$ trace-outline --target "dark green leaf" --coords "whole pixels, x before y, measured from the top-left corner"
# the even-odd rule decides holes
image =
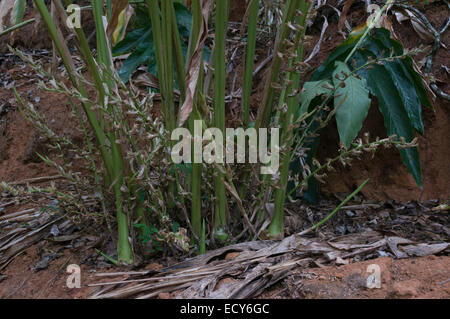
[[[319,81],[305,82],[303,86],[302,92],[300,98],[300,107],[296,115],[297,118],[308,112],[311,101],[316,97],[330,92],[333,87],[330,80],[323,80]]]
[[[152,42],[142,42],[131,55],[127,58],[119,72],[119,75],[124,82],[127,82],[131,76],[138,66],[144,63],[148,63],[150,65],[155,64],[154,46],[149,44]]]
[[[140,43],[144,41],[151,44],[152,38],[151,28],[149,29],[145,28],[141,28],[128,33],[123,40],[117,43],[112,50],[113,55],[116,56],[128,53],[137,47]]]
[[[384,122],[390,136],[395,134],[399,137],[404,137],[407,142],[411,142],[414,137],[414,129],[406,111],[403,106],[403,101],[397,88],[389,73],[388,69],[383,66],[376,65],[372,68],[363,70],[358,74],[366,78],[370,92],[378,98],[379,104],[379,108],[384,117]],[[402,149],[399,150],[401,154],[403,162],[406,166],[420,187],[422,187],[422,178],[420,164],[420,160],[417,148]],[[367,60],[369,53],[361,50],[355,54],[355,58],[360,61]]]
[[[412,125],[419,133],[423,134],[424,130],[422,119],[421,103],[415,89],[414,83],[410,79],[412,78],[406,73],[405,75],[405,70],[402,65],[398,60],[390,62],[385,62],[383,67],[387,70],[386,74],[390,77],[396,88],[401,99],[403,107],[407,113]],[[404,50],[402,48],[390,46],[391,43],[385,32],[379,31],[377,34],[378,38],[370,38],[365,43],[366,48],[373,53],[374,57],[388,57],[392,48],[395,54],[402,55]],[[383,81],[385,79],[380,77],[379,81]]]
[[[192,19],[192,15],[188,8],[182,4],[177,2],[174,2],[175,15],[176,15],[177,22],[180,33],[181,36],[185,37],[189,37],[190,29],[191,31]]]
[[[411,57],[407,56],[401,62],[402,65],[405,70],[405,74],[409,74],[411,78],[415,88],[420,100],[421,104],[431,109],[433,109],[433,107],[429,99],[428,99],[426,87],[425,89],[422,78],[414,69],[413,65],[413,61]]]

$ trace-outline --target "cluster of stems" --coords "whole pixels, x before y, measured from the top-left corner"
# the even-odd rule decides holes
[[[280,127],[281,164],[279,173],[274,176],[262,176],[255,174],[250,165],[246,165],[240,174],[223,164],[212,165],[209,169],[192,160],[191,170],[182,171],[172,163],[169,172],[158,174],[167,177],[166,184],[160,183],[155,192],[161,210],[158,214],[175,216],[174,212],[183,210],[200,252],[204,252],[207,234],[219,242],[228,241],[231,233],[230,218],[233,214],[232,208],[237,206],[246,230],[250,230],[254,238],[260,233],[252,223],[255,213],[248,217],[246,209],[251,206],[242,201],[251,196],[258,198],[256,205],[261,212],[266,203],[274,202],[274,209],[270,221],[266,225],[271,238],[281,238],[284,232],[284,207],[287,198],[295,189],[288,194],[289,166],[295,153],[305,142],[308,126],[301,128],[303,135],[298,141],[299,123],[296,117],[301,91],[304,43],[307,17],[312,2],[305,0],[286,0],[282,20],[276,38],[272,63],[263,93],[263,98],[254,123],[256,129],[276,126]],[[61,30],[52,19],[44,1],[34,0],[65,67],[71,83],[80,95],[80,99],[90,130],[99,151],[104,170],[103,174],[104,192],[112,192],[118,227],[118,263],[133,263],[133,242],[130,227],[134,218],[146,225],[148,220],[141,197],[143,190],[136,181],[143,175],[147,184],[151,184],[151,173],[147,165],[161,146],[152,145],[156,148],[146,158],[138,150],[138,142],[130,135],[132,124],[128,127],[126,116],[113,102],[110,92],[116,92],[126,85],[118,82],[111,55],[111,48],[105,29],[104,15],[111,17],[111,1],[93,0],[91,6],[96,28],[96,38],[97,58],[93,56],[82,28],[74,28],[80,53],[89,69],[97,95],[97,101],[93,103],[89,98],[84,82],[74,66],[69,50],[62,37]],[[161,96],[161,110],[165,131],[170,133],[179,126],[182,106],[188,94],[188,66],[196,51],[204,31],[206,0],[190,0],[192,23],[186,56],[183,51],[174,4],[175,0],[144,0],[151,23],[159,89]],[[204,129],[210,126],[226,132],[226,70],[227,58],[226,43],[230,0],[215,0],[214,36],[212,60],[208,62],[201,59],[191,110],[186,125],[194,137],[194,121],[201,120]],[[258,19],[260,10],[260,0],[250,0],[248,4],[247,14],[248,18],[242,85],[242,125],[246,128],[251,126],[250,98],[252,93],[254,64],[256,53]],[[128,163],[129,156],[123,145],[130,146],[137,158],[136,162],[144,169],[142,175]],[[304,122],[310,116],[309,126],[318,116],[323,105],[300,118]],[[145,120],[149,116],[143,110],[129,106],[132,112]],[[250,180],[255,180],[262,189],[255,195],[255,190],[249,191]],[[163,147],[168,160],[174,143],[169,140]],[[60,0],[54,0],[60,15],[64,15],[64,8]],[[178,106],[174,93],[175,83],[181,92]],[[301,185],[316,174],[317,170],[305,176]],[[227,200],[227,194],[234,199],[234,206]],[[236,192],[236,175],[241,182]],[[144,192],[145,201],[153,200]],[[212,175],[212,184],[204,179]],[[190,203],[190,216],[185,212]],[[189,201],[181,194],[189,194]],[[70,0],[65,0],[66,5],[72,4]],[[124,205],[131,200],[133,205]],[[259,211],[258,216],[266,217]],[[214,212],[208,215],[205,210]],[[258,223],[263,224],[260,217]]]

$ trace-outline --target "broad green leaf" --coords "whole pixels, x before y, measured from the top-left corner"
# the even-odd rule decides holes
[[[336,64],[336,68],[333,74],[333,82],[336,89],[336,93],[334,101],[335,108],[338,108],[336,114],[336,118],[340,141],[345,144],[346,147],[349,148],[361,129],[364,121],[367,116],[371,101],[369,98],[369,92],[366,88],[365,82],[352,75],[346,63],[337,61]]]
[[[150,44],[152,44],[151,38],[147,38],[138,45],[136,49],[126,60],[119,71],[119,75],[124,82],[127,82],[131,76],[138,66],[144,63],[148,63],[150,65],[155,64],[154,46]]]
[[[404,137],[409,143],[414,137],[414,130],[423,133],[422,110],[422,105],[432,108],[420,75],[414,69],[412,59],[408,55],[404,58],[378,65],[372,69],[368,68],[357,72],[365,80],[371,94],[379,98],[380,108],[385,118],[385,125],[389,133]],[[383,56],[388,56],[391,52],[395,55],[403,55],[403,48],[401,43],[390,38],[390,31],[381,28],[374,30],[373,35],[367,37],[362,46],[349,61],[348,67],[353,69],[353,61],[357,62],[357,68],[367,63],[369,57],[375,58]],[[316,81],[330,79],[335,69],[335,61],[344,61],[358,39],[358,34],[350,37],[335,49],[311,77],[310,81]],[[403,161],[419,186],[422,186],[420,163],[417,147],[409,149],[399,149]],[[301,104],[298,109],[304,109]],[[317,137],[315,142],[319,142]]]
[[[344,61],[347,56],[351,51],[353,47],[353,44],[342,44],[336,48],[328,57],[322,65],[318,67],[311,77],[309,81],[316,81],[323,80],[331,78],[332,74],[334,70],[336,61]]]
[[[408,56],[406,56],[401,62],[406,74],[410,75],[417,93],[419,97],[421,104],[431,109],[434,109],[433,106],[428,98],[426,89],[424,86],[423,80],[421,76],[415,71],[412,58]]]
[[[421,104],[411,77],[400,62],[397,60],[390,62],[384,62],[384,67],[396,87],[402,102],[402,104],[407,113],[412,125],[419,133],[423,134],[424,130],[422,118]],[[394,55],[403,55],[403,49],[397,45],[398,46],[392,46],[392,42],[390,41],[389,34],[386,34],[387,30],[379,30],[377,33],[376,38],[369,38],[369,41],[365,41],[365,47],[373,53],[374,57],[388,57],[392,48]],[[379,81],[383,81],[382,77]]]
[[[408,114],[404,108],[400,93],[390,75],[388,69],[383,66],[376,65],[372,68],[363,70],[358,73],[366,79],[370,92],[378,98],[379,108],[384,118],[384,123],[389,135],[396,135],[403,138],[409,143],[414,137],[414,128],[411,124]],[[405,149],[399,149],[403,162],[416,181],[418,186],[422,188],[422,178],[419,155],[417,147]],[[363,61],[368,59],[369,52],[360,50],[355,55],[356,61]]]
[[[148,42],[149,38],[151,43],[152,39],[152,30],[147,28],[141,28],[128,33],[123,40],[117,43],[114,47],[112,51],[113,55],[116,56],[128,53],[139,45],[142,41]]]
[[[412,58],[410,56],[406,56],[402,59],[397,61],[401,66],[403,70],[403,75],[409,79],[411,83],[413,83],[421,104],[433,109],[433,107],[429,100],[427,96],[427,91],[424,86],[423,81],[420,75],[415,71]],[[381,28],[376,30],[376,38],[383,42],[384,46],[393,48],[395,55],[403,55],[403,48],[401,43],[395,40],[390,37],[390,32],[385,29]]]
[[[172,3],[174,6],[176,18],[180,33],[181,36],[188,37],[191,29],[192,21],[192,15],[188,8],[182,4],[177,2]]]
[[[300,98],[300,107],[297,113],[297,118],[308,112],[308,108],[312,100],[316,97],[325,94],[329,93],[333,87],[330,80],[323,80],[319,81],[306,82],[304,83],[302,92]]]
[[[119,73],[123,81],[127,82],[137,67],[143,64],[147,64],[149,73],[157,75],[157,67],[155,62],[153,38],[150,20],[148,17],[148,7],[139,4],[136,8],[136,14],[130,24],[137,29],[126,34],[125,38],[114,46],[112,53],[116,56],[124,54],[131,53],[129,57],[125,61]],[[174,2],[175,15],[177,20],[178,29],[182,39],[181,44],[181,48],[184,55],[186,55],[192,20],[192,15],[186,7],[180,3]],[[209,50],[205,49],[205,56],[209,54]]]
[[[394,54],[399,56],[403,54],[404,52],[403,47],[400,42],[397,41],[391,38],[391,36],[390,32],[386,29],[382,28],[377,28],[379,29],[375,29],[375,33],[373,37],[369,37],[368,40],[376,39],[381,43],[383,47],[390,50],[392,48]],[[388,53],[390,52],[386,52],[386,56]]]
[[[135,14],[132,18],[130,22],[130,23],[134,29],[147,28],[145,29],[151,28],[151,22],[149,18],[149,13],[148,8],[146,4],[141,3],[134,6],[135,10]]]

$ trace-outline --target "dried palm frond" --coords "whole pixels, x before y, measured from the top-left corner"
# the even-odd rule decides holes
[[[437,253],[443,251],[449,247],[449,243],[425,244],[418,244],[408,239],[397,237],[384,237],[381,233],[374,231],[367,231],[362,233],[343,236],[332,240],[326,240],[315,238],[310,239],[304,238],[296,234],[286,238],[282,241],[256,241],[243,243],[222,248],[157,271],[126,273],[120,274],[130,276],[125,280],[89,285],[104,287],[92,295],[91,298],[152,298],[161,293],[178,292],[176,298],[190,299],[197,298],[253,298],[261,294],[264,290],[290,275],[297,268],[304,268],[314,263],[321,265],[333,262],[338,263],[346,262],[349,257],[362,259],[376,251],[389,250],[398,258],[403,258],[409,256],[423,256]],[[239,252],[238,256],[232,259],[224,257],[231,252]],[[96,276],[119,275],[105,273]]]

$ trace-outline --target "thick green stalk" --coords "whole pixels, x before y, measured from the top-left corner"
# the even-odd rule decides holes
[[[160,90],[163,103],[162,111],[166,128],[170,127],[169,126],[169,116],[166,101],[165,83],[164,72],[164,65],[162,41],[162,33],[160,15],[159,0],[146,0],[147,5],[149,10],[149,14],[151,21],[152,27],[153,41],[155,48],[155,56],[157,67],[158,77]]]
[[[205,254],[206,252],[206,231],[205,222],[203,219],[201,235],[200,246],[200,254]]]
[[[296,12],[300,4],[300,0],[287,0],[286,2],[281,26],[277,33],[277,36],[275,44],[275,53],[273,57],[272,64],[270,68],[270,72],[264,88],[262,104],[258,110],[255,126],[256,129],[267,127],[270,123],[269,122],[275,102],[275,90],[272,86],[273,83],[277,83],[279,79],[279,74],[283,59],[277,54],[285,51],[286,47],[285,40],[289,40],[288,37],[290,30],[287,24],[293,22]],[[246,195],[251,174],[249,165],[246,166],[242,179],[243,181],[240,188],[240,195],[243,199]]]
[[[187,55],[187,60],[190,60],[195,49],[195,48],[199,35],[201,29],[202,17],[201,5],[200,0],[193,0],[191,5],[192,17],[192,21],[191,32],[189,40]]]
[[[107,46],[106,35],[104,31],[104,26],[102,17],[103,15],[103,0],[92,0],[92,5],[94,20],[96,28],[97,49],[98,55],[98,60],[106,66],[106,70],[110,70],[111,65],[110,60],[109,52]]]
[[[106,0],[106,9],[108,21],[111,18],[112,14],[112,5],[111,0]]]
[[[106,49],[107,44],[106,40],[106,36],[104,30],[103,17],[103,0],[92,0],[91,3],[96,30],[96,34],[97,54],[98,56],[97,61],[103,69],[109,69],[109,59],[108,52]],[[105,82],[110,89],[111,87],[111,83],[107,83],[105,77],[101,78],[99,73],[98,66],[94,66],[93,72],[98,74],[93,78],[100,77],[101,79],[102,88]],[[104,108],[106,108],[105,101],[105,87],[99,91],[100,105]],[[105,121],[103,116],[100,116],[100,122],[101,126],[105,131]],[[109,183],[112,181],[108,181]],[[111,144],[111,137],[110,142]]]
[[[130,241],[129,240],[129,233],[128,216],[125,214],[123,204],[124,200],[121,188],[124,183],[123,174],[122,153],[121,155],[118,147],[112,147],[112,151],[114,166],[115,180],[113,181],[114,185],[113,189],[114,189],[116,209],[116,217],[118,225],[118,261],[124,263],[129,264],[133,262],[133,254]]]
[[[180,93],[180,105],[184,104],[183,103],[186,90],[185,83],[185,63],[181,44],[181,40],[177,24],[175,9],[173,5],[171,6],[172,16],[173,33],[174,55],[176,64],[176,68]]]
[[[251,0],[250,6],[247,37],[247,42],[245,58],[245,66],[243,86],[242,103],[243,119],[244,127],[247,128],[249,124],[250,104],[250,100],[252,89],[253,75],[256,40],[257,21],[259,6],[259,0]],[[241,184],[239,191],[241,198],[245,197],[248,187],[248,181],[251,174],[251,170],[248,164],[244,170],[243,179],[245,182]]]
[[[115,197],[116,215],[118,226],[118,258],[119,262],[123,262],[128,264],[133,262],[134,257],[129,239],[129,233],[128,216],[125,214],[123,205],[124,199],[122,191],[122,187],[124,184],[124,174],[123,155],[121,151],[121,146],[116,142],[120,139],[118,132],[110,129],[111,123],[105,123],[105,127],[108,133],[111,149],[113,168],[113,173],[112,177],[113,189]],[[107,72],[113,73],[110,52],[103,23],[103,0],[93,0],[92,3],[94,19],[96,25],[97,45],[98,57],[100,64],[104,66]],[[110,91],[114,89],[114,83],[107,76],[103,76],[102,80],[108,87]],[[110,113],[119,112],[121,111],[114,109],[108,105],[104,105]]]
[[[98,103],[104,107],[105,95],[105,89],[103,85],[103,81],[100,76],[100,73],[98,72],[98,68],[91,51],[86,37],[84,32],[82,28],[78,28],[74,27],[74,30],[77,36],[80,50],[85,62],[89,69],[90,73],[93,78],[95,87],[99,96],[98,97]],[[55,2],[58,9],[64,12],[64,8],[59,0]],[[72,0],[65,0],[66,5],[72,4]]]
[[[192,195],[191,212],[191,223],[193,230],[197,236],[203,235],[201,224],[201,209],[202,205],[201,198],[201,187],[202,167],[202,163],[196,163],[192,162],[191,191]],[[193,20],[191,34],[189,41],[188,52],[188,61],[189,61],[194,51],[201,30],[202,16],[200,0],[193,0],[192,5]],[[196,118],[196,103],[194,103],[194,109],[189,118],[189,129],[193,137],[194,135],[194,120],[200,118]],[[201,92],[202,92],[203,74],[203,63],[201,63],[199,80],[198,81],[197,92]],[[194,156],[194,145],[192,145],[192,156]],[[197,100],[198,98],[198,93],[197,94]]]
[[[166,0],[161,2],[162,21],[161,19],[162,29],[162,34],[164,75],[165,83],[166,105],[167,110],[169,117],[169,126],[168,128],[169,132],[172,132],[176,125],[174,102],[173,101],[173,89],[174,85],[173,80],[173,33],[175,28],[174,26],[174,22],[172,18],[173,8],[173,0]]]
[[[148,7],[152,26],[153,40],[155,48],[155,56],[157,64],[158,73],[158,77],[162,100],[162,111],[164,119],[165,127],[170,133],[176,128],[176,118],[173,97],[173,44],[172,35],[174,27],[173,24],[176,23],[172,18],[173,10],[173,0],[166,0],[161,2],[161,20],[159,14],[160,10],[158,0],[146,0]],[[169,208],[173,208],[176,205],[170,196],[175,196],[177,187],[176,182],[172,180],[169,183]],[[177,173],[175,173],[175,178],[178,179]],[[174,142],[170,141],[171,145]]]
[[[173,0],[166,0],[161,2],[161,10],[162,38],[163,68],[165,84],[164,82],[165,90],[165,104],[166,114],[168,117],[168,125],[167,130],[171,133],[176,127],[176,119],[173,95],[174,81],[173,66],[173,33],[176,26],[176,21],[172,18],[173,10]],[[169,195],[174,197],[179,192],[177,192],[178,176],[176,168],[175,170],[175,178],[177,181],[170,181],[168,186],[169,188]],[[169,207],[172,208],[176,205],[169,196]]]
[[[293,122],[295,109],[298,107],[299,99],[299,94],[293,94],[300,86],[300,70],[297,69],[289,72],[289,83],[286,92],[287,111],[284,115],[284,123],[282,123],[281,142],[286,148],[285,152],[281,155],[280,180],[281,188],[278,188],[275,193],[275,206],[273,218],[268,230],[272,236],[278,238],[283,236],[284,224],[284,205],[286,198],[286,190],[289,172],[289,165],[292,151],[291,149],[293,141]],[[299,18],[298,23],[303,29],[297,32],[295,44],[296,44],[296,54],[293,65],[297,64],[303,60],[303,40],[306,28],[306,18],[308,10],[308,3],[303,0],[300,1],[299,9],[302,14]]]
[[[228,11],[228,1],[220,0],[216,0],[215,39],[215,47],[213,63],[214,67],[214,126],[223,132],[225,132],[225,89],[226,81],[225,40],[226,36]],[[216,199],[215,206],[215,220],[214,218],[215,234],[216,238],[221,241],[225,240],[227,237],[226,227],[227,229],[226,208],[226,193],[225,186],[223,182],[223,173],[217,169],[214,181],[215,195]]]
[[[201,197],[201,188],[202,180],[201,182],[202,172],[202,163],[192,163],[192,182],[191,191],[192,195],[191,212],[191,224],[193,229],[197,236],[201,235],[200,234],[201,228],[201,210],[202,206]]]
[[[251,0],[250,7],[248,26],[247,44],[246,48],[245,67],[242,104],[243,110],[243,118],[244,126],[248,128],[249,121],[250,103],[250,99],[252,88],[252,84],[254,63],[256,40],[257,18],[258,18],[259,0]]]

